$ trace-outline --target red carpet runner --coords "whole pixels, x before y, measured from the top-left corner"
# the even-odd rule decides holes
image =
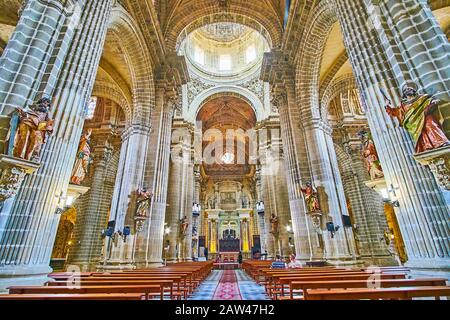
[[[214,295],[213,300],[242,300],[242,297],[239,288],[237,279],[236,274],[234,270],[224,270],[223,274],[215,291]]]

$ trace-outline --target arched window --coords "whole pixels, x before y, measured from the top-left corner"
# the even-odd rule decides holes
[[[88,104],[86,115],[86,119],[91,119],[94,117],[95,111],[97,104],[97,97],[93,96],[92,96]]]

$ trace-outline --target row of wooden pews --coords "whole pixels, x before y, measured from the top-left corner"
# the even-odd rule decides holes
[[[70,273],[53,273],[48,276],[53,279],[42,286],[15,286],[9,287],[9,294],[0,296],[0,300],[100,300],[134,300],[165,299],[176,300],[187,299],[210,273],[213,267],[212,262],[190,262],[173,264],[164,267],[152,269],[143,269],[109,272],[85,272],[76,274]]]
[[[408,275],[410,271],[408,268],[400,267],[362,268],[316,267],[307,267],[299,269],[270,269],[271,261],[250,261],[244,261],[242,268],[258,283],[264,286],[267,294],[274,300],[294,300],[298,299],[307,300],[347,300],[370,299],[410,299],[420,297],[433,297],[437,299],[450,296],[450,286],[447,286],[445,278],[427,278],[411,279]]]

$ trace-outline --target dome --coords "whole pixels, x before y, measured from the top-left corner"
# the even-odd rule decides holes
[[[240,24],[232,23],[213,23],[197,29],[190,34],[186,39],[182,48],[189,63],[195,67],[195,70],[209,77],[227,77],[242,76],[253,72],[260,66],[264,52],[269,49],[265,39],[255,30]]]

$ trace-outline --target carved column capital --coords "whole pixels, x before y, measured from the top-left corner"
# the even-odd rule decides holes
[[[4,201],[16,195],[17,192],[26,175],[32,173],[39,168],[40,164],[4,155],[0,155],[0,201]]]
[[[421,164],[429,167],[435,178],[440,187],[446,190],[450,190],[450,146],[433,150],[414,155],[414,158]]]

